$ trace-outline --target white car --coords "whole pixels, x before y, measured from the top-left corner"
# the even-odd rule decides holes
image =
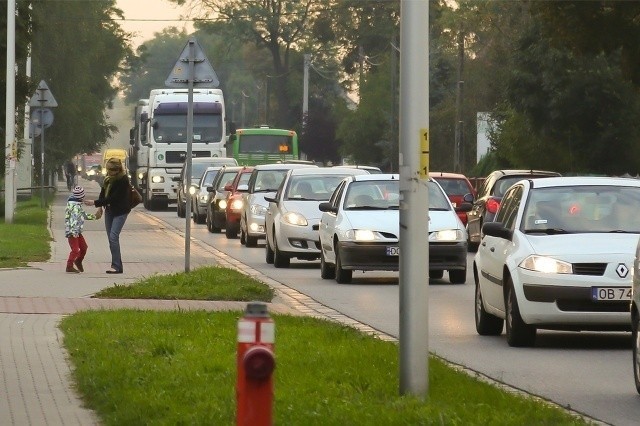
[[[399,174],[377,174],[376,175],[356,176],[345,179],[336,190],[328,203],[322,203],[319,207],[323,212],[319,227],[321,251],[321,277],[325,279],[335,278],[338,283],[351,283],[353,270],[371,271],[376,270],[386,270],[397,271],[399,267]],[[432,178],[428,180],[429,199],[429,207],[424,209],[429,218],[429,278],[442,278],[444,271],[448,270],[450,283],[461,284],[466,281],[467,257],[467,238],[465,229],[444,191]],[[458,211],[468,211],[471,207],[471,203],[463,203],[458,207]]]
[[[640,232],[640,180],[603,177],[553,177],[522,180],[513,185],[505,194],[494,222],[484,224],[482,228],[483,235],[473,266],[476,285],[475,298],[475,319],[477,332],[481,335],[500,335],[506,320],[507,343],[511,346],[534,346],[537,329],[586,330],[630,330],[630,307],[633,260]]]
[[[211,186],[216,175],[222,166],[207,167],[197,185],[193,185],[188,189],[191,196],[191,207],[192,217],[195,223],[200,224],[205,223],[209,194],[207,187]]]
[[[269,205],[265,219],[266,243],[265,259],[267,263],[271,263],[278,268],[289,267],[291,257],[306,260],[315,260],[320,257],[318,227],[321,213],[317,206],[322,202],[329,200],[334,190],[344,178],[353,175],[369,174],[366,170],[358,169],[334,168],[312,168],[293,169],[288,172],[274,197],[265,197]]]
[[[288,171],[295,168],[306,168],[313,167],[318,168],[313,164],[299,164],[278,163],[274,164],[267,164],[254,166],[248,185],[248,192],[243,195],[243,211],[240,220],[240,242],[248,247],[256,247],[258,239],[265,239],[265,217],[268,207],[268,203],[265,199],[265,196],[273,196],[278,189]]]

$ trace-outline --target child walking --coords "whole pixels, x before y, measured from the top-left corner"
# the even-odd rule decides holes
[[[86,213],[83,208],[83,202],[85,194],[84,188],[80,186],[76,186],[73,190],[71,195],[68,199],[65,211],[65,236],[68,240],[71,250],[67,261],[66,272],[71,273],[75,273],[84,272],[83,266],[82,262],[86,254],[88,247],[86,242],[82,234],[85,220],[94,220],[99,219],[102,215],[102,208],[99,208],[95,214]]]

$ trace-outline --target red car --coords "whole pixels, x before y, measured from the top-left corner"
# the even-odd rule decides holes
[[[430,172],[429,176],[438,182],[445,192],[453,205],[454,208],[461,205],[464,201],[464,196],[468,194],[472,195],[474,200],[476,197],[476,192],[469,180],[465,175],[456,173],[438,172]],[[467,213],[463,211],[457,211],[457,214],[465,227],[467,223]]]
[[[232,182],[224,187],[225,191],[228,191],[226,208],[225,212],[226,222],[225,234],[228,239],[237,238],[240,228],[240,220],[244,205],[244,194],[248,192],[248,184],[254,167],[248,167],[244,166],[238,173]]]

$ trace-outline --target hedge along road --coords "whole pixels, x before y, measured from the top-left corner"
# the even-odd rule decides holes
[[[473,253],[468,255],[467,281],[465,285],[450,285],[446,273],[443,280],[431,280],[428,293],[429,301],[429,336],[429,350],[436,355],[519,389],[552,401],[607,423],[618,425],[635,425],[640,417],[640,406],[633,379],[631,341],[631,333],[612,333],[539,331],[536,346],[532,348],[512,348],[507,345],[505,335],[494,337],[479,336],[475,331],[474,314],[474,285],[472,271]],[[291,268],[277,269],[265,262],[264,240],[260,240],[257,248],[247,248],[241,245],[238,239],[230,240],[223,234],[208,233],[205,225],[192,224],[191,236],[195,243],[208,245],[264,275],[310,297],[320,303],[356,320],[397,338],[399,329],[399,295],[398,274],[386,272],[355,272],[352,285],[338,284],[333,280],[320,279],[319,262],[291,260]],[[178,218],[174,204],[168,210],[159,212],[144,212],[157,218],[184,238],[184,219]]]

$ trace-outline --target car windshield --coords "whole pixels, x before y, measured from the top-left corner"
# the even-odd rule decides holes
[[[207,186],[211,186],[215,177],[217,173],[217,171],[215,170],[211,170],[204,173],[206,174],[203,176],[202,185],[203,187]]]
[[[236,171],[226,171],[228,172],[224,172],[220,180],[219,181],[216,189],[221,191],[224,190],[225,185],[229,183],[230,185],[238,172]]]
[[[428,183],[428,194],[429,210],[451,210],[452,208],[449,201],[447,196],[435,182],[430,180]]]
[[[328,175],[312,174],[314,175],[292,176],[288,184],[284,199],[287,200],[312,201],[328,201],[336,187],[349,174],[339,175],[334,174]]]
[[[251,192],[273,192],[277,191],[288,170],[258,170],[254,173],[256,173],[253,189],[249,188]]]
[[[399,209],[399,185],[398,180],[388,181],[390,180],[382,180],[380,181],[360,181],[352,182],[348,187],[343,207],[346,210],[374,210]]]
[[[469,185],[466,180],[461,179],[449,178],[434,178],[441,186],[445,192],[450,195],[464,195],[471,192]]]
[[[608,186],[591,186],[585,185],[548,188],[539,188],[531,190],[524,210],[521,230],[526,233],[544,233],[548,234],[561,232],[574,233],[640,233],[640,218],[638,214],[640,206],[640,188],[636,187]]]

